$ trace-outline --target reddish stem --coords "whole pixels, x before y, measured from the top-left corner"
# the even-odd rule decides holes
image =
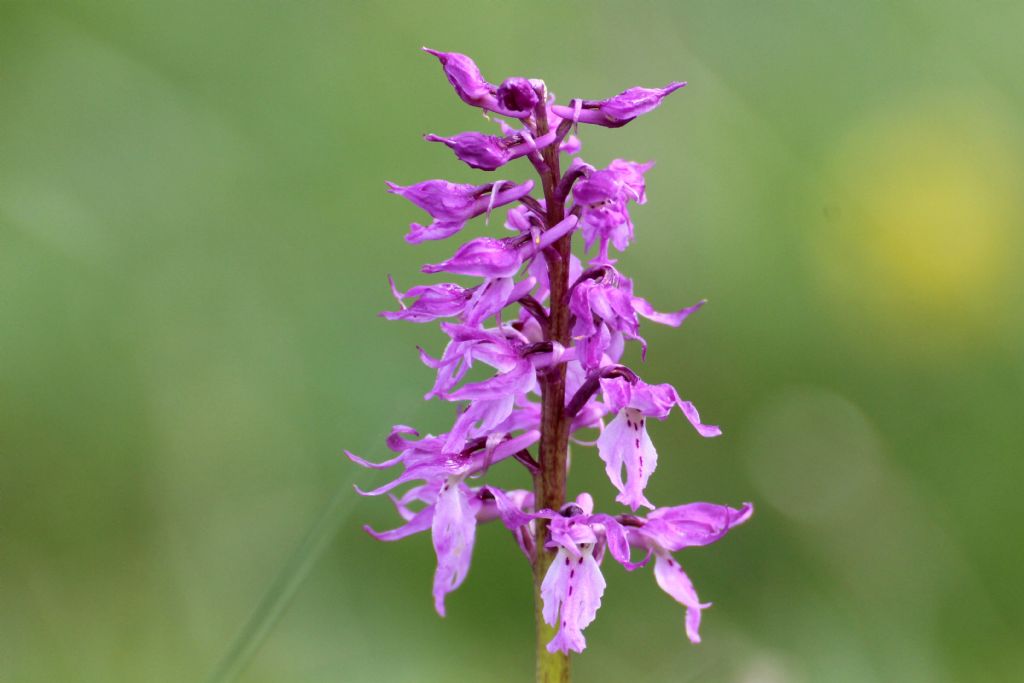
[[[565,389],[566,367],[561,362],[540,378],[542,399],[541,436],[538,454],[539,470],[534,479],[536,509],[560,509],[566,497],[566,463],[570,421],[565,414]],[[536,558],[534,566],[535,608],[537,631],[537,683],[564,683],[570,680],[569,658],[566,654],[548,652],[545,647],[557,631],[543,621],[540,586],[555,553],[547,547],[547,522],[539,518],[536,522]],[[568,297],[571,238],[570,232],[544,251],[548,272],[549,288],[549,313],[546,339],[568,347],[570,342]],[[547,227],[556,225],[565,218],[564,199],[557,191],[561,178],[559,159],[559,147],[556,142],[541,150],[543,164],[535,164],[541,178],[545,199]],[[537,107],[536,121],[537,136],[548,133],[546,91]]]

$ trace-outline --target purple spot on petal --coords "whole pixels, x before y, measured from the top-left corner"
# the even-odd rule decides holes
[[[570,560],[568,556],[566,556],[565,559],[565,564],[568,566],[570,564]]]
[[[639,450],[640,444],[640,440],[638,437],[635,441],[636,448],[638,448]]]
[[[574,585],[570,584],[568,592],[568,596],[572,597]]]

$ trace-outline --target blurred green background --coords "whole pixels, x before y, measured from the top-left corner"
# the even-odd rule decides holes
[[[469,53],[493,82],[512,74],[544,78],[559,98],[608,96],[634,84],[691,83],[656,112],[618,131],[582,129],[585,159],[601,166],[616,157],[659,161],[648,177],[650,203],[636,209],[637,244],[620,262],[641,293],[665,311],[708,297],[710,304],[677,331],[648,325],[647,380],[674,382],[726,435],[704,442],[677,416],[651,430],[663,457],[647,494],[659,504],[754,501],[756,517],[720,544],[680,554],[703,599],[712,601],[699,647],[685,641],[682,609],[659,591],[648,568],[631,574],[608,562],[605,601],[574,667],[579,681],[716,681],[741,683],[1024,680],[1023,423],[1022,188],[1024,177],[1024,5],[1017,3],[897,2],[463,3],[189,2],[2,2],[0,21],[0,681],[199,681],[209,674],[332,495],[387,478],[350,465],[343,447],[377,459],[393,422],[444,431],[450,408],[420,400],[432,377],[415,356],[416,342],[436,353],[443,341],[436,329],[381,321],[374,313],[392,306],[385,274],[404,287],[423,281],[416,266],[449,255],[451,244],[406,245],[401,236],[422,213],[384,192],[384,180],[481,179],[419,135],[489,128],[457,99],[422,45]],[[397,520],[387,501],[347,495],[336,511],[342,527],[240,679],[247,682],[529,680],[532,674],[532,596],[527,566],[502,528],[481,528],[472,571],[440,620],[429,599],[433,554],[427,534],[396,544],[377,544],[359,529],[365,521],[386,529]],[[570,487],[613,500],[594,452],[578,447]],[[526,477],[506,467],[492,481],[522,486]],[[527,178],[528,165],[516,163],[502,177]]]

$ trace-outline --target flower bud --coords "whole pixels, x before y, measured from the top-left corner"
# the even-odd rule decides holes
[[[562,118],[582,123],[587,123],[613,128],[620,127],[641,115],[649,112],[658,107],[666,96],[685,86],[686,82],[673,82],[663,88],[651,88],[634,87],[605,100],[577,102],[577,106],[552,105],[552,111]]]
[[[537,93],[530,81],[521,77],[512,77],[505,80],[497,91],[498,104],[511,114],[524,117],[532,113],[539,100]]]

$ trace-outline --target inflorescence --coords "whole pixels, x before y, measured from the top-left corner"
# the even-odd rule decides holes
[[[542,80],[510,77],[497,87],[485,80],[469,56],[424,49],[439,60],[451,85],[464,103],[502,117],[500,134],[473,132],[424,138],[450,147],[458,159],[479,170],[492,171],[525,156],[539,173],[544,197],[533,197],[534,184],[500,180],[478,185],[432,180],[406,186],[388,183],[388,191],[406,198],[432,217],[428,226],[413,222],[405,240],[411,243],[452,238],[472,219],[507,206],[507,237],[471,239],[458,247],[447,261],[422,266],[424,274],[447,273],[479,280],[474,286],[445,283],[414,286],[403,293],[390,281],[400,310],[381,313],[386,319],[425,323],[437,322],[449,341],[439,359],[420,351],[421,361],[436,372],[436,381],[426,396],[458,404],[453,426],[445,434],[420,436],[414,428],[396,424],[385,443],[397,456],[377,464],[348,452],[350,459],[367,468],[402,468],[396,479],[363,495],[378,496],[412,483],[401,495],[390,495],[404,524],[390,531],[366,530],[379,540],[391,541],[430,530],[437,559],[432,591],[436,609],[443,617],[446,595],[460,586],[469,571],[477,523],[498,520],[511,531],[525,555],[536,567],[540,553],[548,553],[541,589],[543,619],[558,631],[546,648],[552,653],[584,650],[583,629],[594,620],[606,585],[600,567],[607,554],[629,571],[653,562],[656,584],[686,608],[685,631],[696,644],[703,604],[672,553],[716,541],[753,514],[749,502],[738,509],[704,502],[657,508],[644,494],[659,457],[647,429],[648,418],[664,420],[676,407],[703,438],[718,436],[720,428],[703,423],[695,407],[668,384],[649,384],[620,362],[626,340],[647,344],[639,334],[640,318],[676,328],[705,302],[664,314],[634,292],[632,281],[618,270],[609,250],[624,251],[635,238],[628,206],[646,202],[645,175],[653,165],[617,159],[601,170],[579,159],[578,123],[617,128],[654,109],[684,82],[653,89],[634,87],[604,101],[575,99],[559,106]],[[582,446],[595,446],[620,503],[632,511],[621,514],[595,513],[588,492],[565,504],[565,444],[554,431]],[[502,461],[517,461],[533,475],[536,490],[503,490],[480,480]],[[475,362],[494,370],[490,378],[467,383],[464,376]],[[581,234],[587,263],[569,251],[573,234]],[[598,429],[598,439],[589,443],[573,436],[580,430]],[[561,174],[561,154],[572,160]]]

